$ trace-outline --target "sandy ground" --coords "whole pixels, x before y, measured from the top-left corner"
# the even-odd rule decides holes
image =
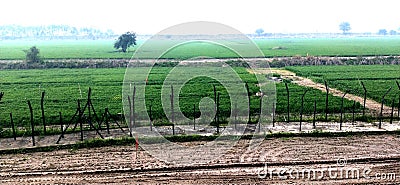
[[[145,151],[141,150],[136,155],[135,146],[116,146],[97,148],[73,150],[62,150],[50,152],[41,152],[24,154],[0,155],[0,184],[149,184],[350,184],[395,184],[400,182],[400,137],[393,135],[377,135],[375,136],[362,136],[327,138],[310,138],[304,137],[267,139],[263,141],[259,148],[251,151],[247,150],[249,140],[242,140],[224,155],[210,162],[200,164],[195,161],[182,166],[178,166],[171,163],[161,161],[152,157]],[[308,174],[297,176],[288,171],[302,171],[310,169],[333,169],[333,175],[325,172],[320,179],[318,174],[308,178]],[[349,169],[357,169],[360,173],[359,177],[348,175],[340,175],[339,171],[345,171]],[[155,143],[152,149],[161,152],[166,149]],[[182,145],[202,145],[206,142],[189,142]],[[395,178],[389,178],[390,174],[396,174]],[[362,174],[366,169],[369,173]],[[268,176],[263,176],[265,170]]]

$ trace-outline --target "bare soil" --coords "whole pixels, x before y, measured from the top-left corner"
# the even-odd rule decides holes
[[[400,137],[395,135],[378,135],[376,136],[362,136],[327,138],[312,138],[304,137],[268,139],[263,141],[260,147],[256,150],[248,151],[246,147],[250,144],[248,140],[242,140],[225,155],[206,164],[199,164],[195,162],[183,166],[179,166],[161,161],[152,157],[145,151],[139,151],[136,158],[135,146],[114,146],[98,148],[71,150],[62,150],[50,152],[41,152],[24,154],[4,155],[0,156],[0,184],[351,184],[400,184]],[[280,179],[277,174],[263,178],[258,177],[258,172],[263,172],[266,163],[269,170],[288,169],[300,170],[304,169],[343,168],[371,169],[367,177],[362,175],[358,178],[342,177],[331,178],[326,173],[322,179],[296,178]],[[377,174],[390,174],[394,173],[398,176],[394,179],[387,179],[377,178]],[[206,142],[190,142],[185,145],[200,145]],[[158,145],[154,145],[154,149],[159,148],[162,153]]]

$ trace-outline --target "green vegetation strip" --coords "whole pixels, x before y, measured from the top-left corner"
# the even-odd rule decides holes
[[[231,135],[222,136],[216,135],[209,136],[193,135],[187,135],[165,136],[164,138],[172,142],[184,142],[207,141],[212,141],[217,139],[222,140],[252,139],[254,137],[265,137],[265,139],[280,138],[303,137],[348,137],[353,136],[376,135],[400,135],[400,130],[395,131],[373,131],[351,132],[326,132],[318,131],[297,133],[283,132],[275,133],[264,135],[241,135],[243,136]],[[88,148],[93,148],[111,146],[126,146],[135,144],[135,138],[123,137],[124,138],[106,139],[94,139],[86,140],[82,142],[78,142],[73,144],[57,145],[46,146],[25,148],[11,149],[0,150],[0,155],[13,154],[18,154],[40,152],[48,152],[67,149],[75,150],[79,149]],[[166,141],[161,137],[144,137],[138,139],[139,143],[154,144]]]
[[[361,56],[400,55],[400,37],[372,37],[368,38],[287,38],[265,39],[255,39],[254,41],[258,46],[263,54],[268,57],[289,56]],[[33,46],[37,46],[40,50],[40,54],[46,59],[115,59],[121,58],[130,59],[136,50],[145,40],[138,41],[138,46],[129,48],[127,53],[118,52],[113,48],[114,40],[49,40],[45,41],[11,40],[4,40],[0,42],[0,59],[8,60],[19,59],[25,59],[25,52],[22,50],[26,50]],[[207,56],[215,58],[229,58],[236,57],[236,54],[219,46],[195,42],[191,44],[187,44],[177,47],[176,52],[164,54],[163,58],[185,59],[200,56]],[[159,42],[160,48],[169,41],[163,40]],[[243,44],[239,41],[235,41],[237,45]],[[155,46],[153,51],[157,51],[157,46]]]

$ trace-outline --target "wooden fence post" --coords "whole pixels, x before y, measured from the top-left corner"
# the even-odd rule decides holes
[[[175,115],[174,110],[174,94],[173,87],[171,84],[171,92],[170,96],[171,110],[171,120],[173,131],[173,135],[175,135],[175,127],[174,122],[175,124],[175,120],[174,113]]]
[[[130,96],[128,95],[129,111],[129,121],[128,125],[130,137],[133,137],[132,132],[132,126],[133,118],[132,105]]]
[[[10,113],[10,119],[12,128],[13,136],[14,140],[16,140],[16,136],[15,125],[14,125],[12,113]]]
[[[34,125],[33,110],[31,104],[31,103],[28,99],[27,103],[28,101],[28,105],[30,113],[31,130],[32,134],[31,132],[32,142],[33,146],[35,146],[35,136],[34,138],[35,134],[34,134],[35,132]]]
[[[41,95],[41,111],[43,126],[43,131],[45,135],[46,133],[46,127],[45,116],[44,107],[44,103],[45,91],[43,91]]]
[[[291,122],[290,121],[290,98],[288,85],[286,82],[285,84],[287,95],[287,123]]]
[[[150,126],[150,131],[152,131],[153,125],[152,120],[153,122],[152,115],[152,107],[153,101],[151,101],[150,104],[149,108],[149,112]]]
[[[314,104],[313,119],[313,129],[316,129],[316,110],[317,102],[315,97],[314,99]]]
[[[329,99],[329,88],[326,80],[324,80],[325,88],[326,88],[326,92],[325,107],[325,121],[328,121],[328,111],[329,105],[328,106],[329,101],[328,103]]]
[[[248,102],[248,123],[252,122],[251,121],[251,108],[250,93],[248,84],[246,81],[245,86],[247,94]]]
[[[383,111],[384,99],[387,94],[391,91],[392,87],[390,87],[382,97],[381,106],[380,118],[379,123],[379,127],[377,128],[381,129],[382,122],[383,118]]]
[[[299,131],[302,131],[302,118],[304,106],[304,98],[306,94],[309,90],[310,89],[306,89],[304,93],[301,98],[301,103],[300,118],[300,124]]]
[[[196,104],[194,104],[193,107],[193,130],[196,130],[195,124],[196,126],[196,119],[195,121],[196,117]]]
[[[352,112],[352,123],[354,126],[355,120],[355,109],[356,101],[353,101]]]
[[[398,105],[397,109],[398,107],[398,117],[400,120],[400,92],[399,94]],[[399,92],[400,90],[400,84],[397,80],[396,83],[398,87]]]
[[[61,133],[61,137],[64,138],[64,135],[63,132],[64,134],[63,129],[62,115],[62,114],[63,113],[59,112],[59,120]]]
[[[217,96],[217,103],[216,110],[217,108],[216,113],[216,118],[217,130],[217,134],[219,134],[219,125],[220,127],[219,122],[219,115],[220,109],[219,111],[220,98],[220,94],[218,91]]]
[[[272,119],[273,127],[275,127],[275,105],[276,107],[275,102],[273,102],[272,107]]]
[[[344,98],[347,93],[348,92],[345,92],[342,97],[341,101],[341,105],[340,120],[340,130],[342,130],[343,116],[343,112]]]
[[[367,94],[367,90],[363,82],[361,80],[361,82],[364,92],[363,107],[363,118],[365,116],[366,102]]]

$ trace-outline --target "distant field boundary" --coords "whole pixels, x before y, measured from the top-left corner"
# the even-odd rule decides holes
[[[263,61],[268,62],[270,67],[300,66],[314,65],[318,66],[319,65],[400,65],[400,56],[374,56],[352,57],[317,57],[313,56],[303,57],[297,56],[299,57],[284,57],[262,58],[248,58],[242,59],[234,58],[212,59],[205,59],[189,60],[187,61],[199,62],[206,61],[211,62],[244,61]],[[0,69],[35,69],[58,68],[116,68],[125,67],[132,61],[129,59],[50,59],[45,61],[42,63],[29,64],[22,60],[0,60]],[[135,63],[139,66],[148,66],[148,62],[155,60],[153,59],[140,59],[140,61]],[[178,59],[161,59],[157,62],[173,62],[184,61]]]

